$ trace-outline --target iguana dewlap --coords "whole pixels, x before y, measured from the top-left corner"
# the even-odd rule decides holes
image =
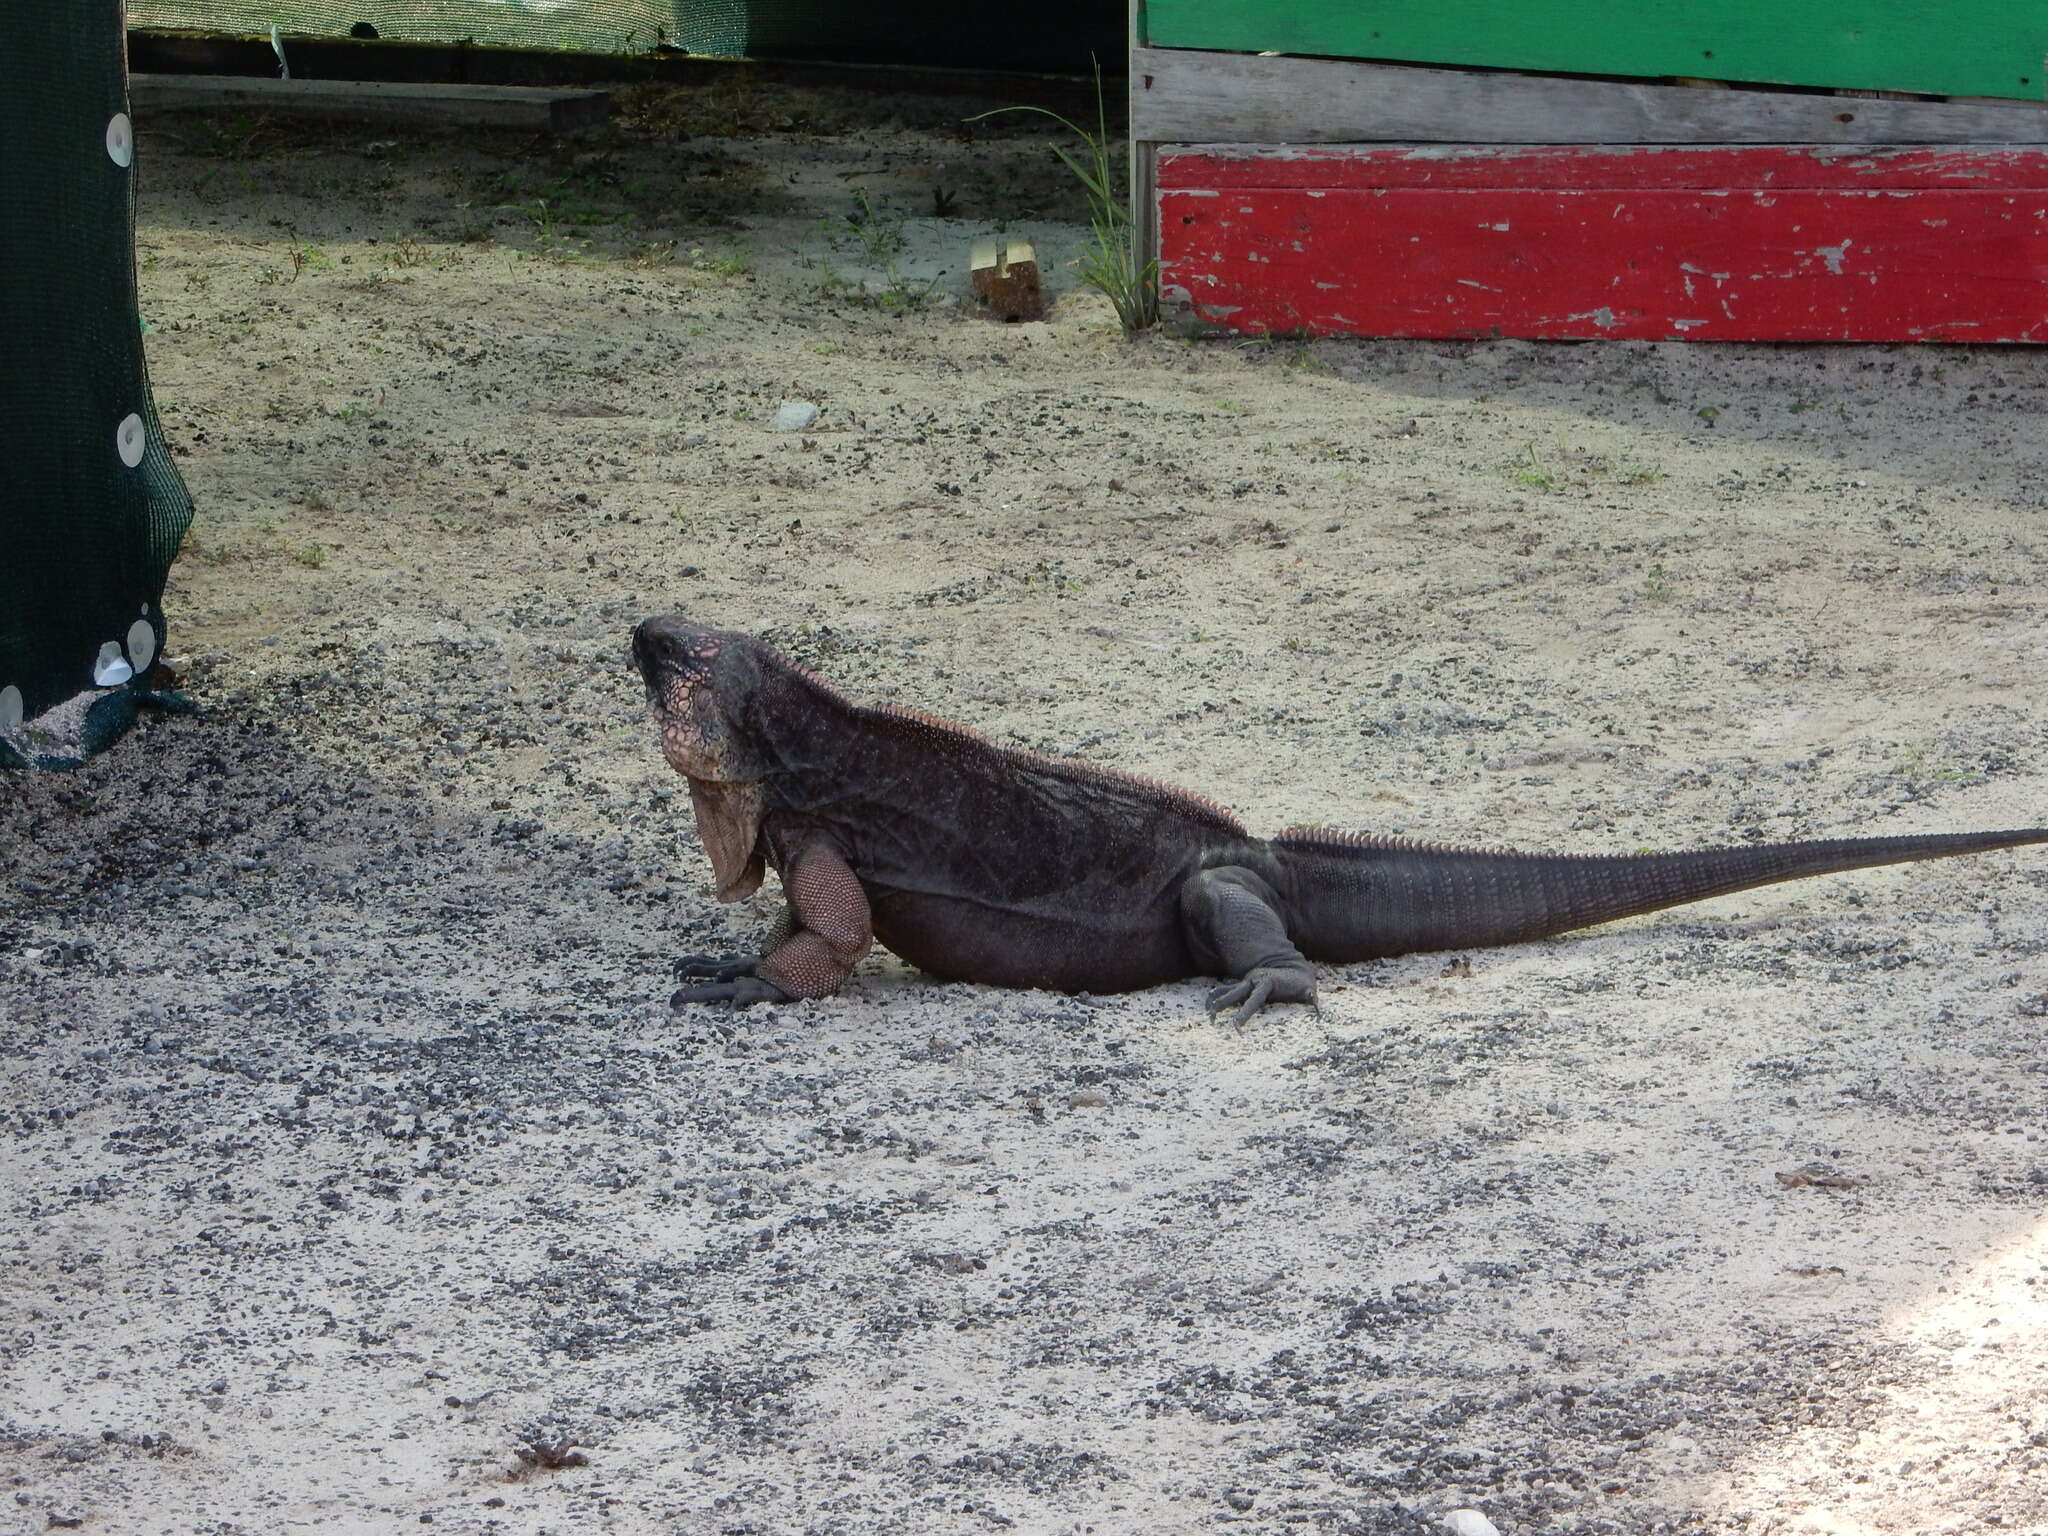
[[[2047,842],[2048,829],[1833,840],[1627,856],[1569,856],[1461,849],[1295,827],[1269,840],[1250,835],[1229,812],[1199,795],[1113,770],[999,746],[967,728],[904,708],[857,705],[759,640],[670,617],[643,622],[632,638],[668,762],[686,778],[720,900],[750,896],[774,867],[788,903],[757,960],[685,959],[675,1003],[784,1001],[833,994],[875,941],[938,977],[1007,986],[1112,992],[1204,974],[1229,979],[1209,995],[1210,1011],[1233,1007],[1239,1023],[1270,1001],[1315,1001],[1315,962],[1348,963],[1412,952],[1510,944],[1802,876]]]

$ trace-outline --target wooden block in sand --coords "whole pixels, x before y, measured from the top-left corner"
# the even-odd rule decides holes
[[[1043,320],[1045,311],[1037,260],[1032,245],[1019,241],[1005,243],[981,242],[973,247],[970,262],[972,286],[994,316],[1006,322]]]

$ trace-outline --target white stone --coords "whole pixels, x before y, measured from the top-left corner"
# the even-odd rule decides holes
[[[111,688],[127,682],[134,676],[134,669],[122,654],[120,644],[109,641],[102,646],[93,666],[93,675],[96,685],[102,688]]]
[[[1489,1518],[1476,1509],[1465,1508],[1449,1512],[1439,1518],[1439,1523],[1456,1536],[1500,1536],[1498,1529]]]
[[[802,431],[812,425],[820,415],[820,408],[816,404],[806,401],[785,401],[780,404],[771,424],[773,430],[784,432]]]
[[[154,659],[156,647],[156,638],[152,626],[144,619],[139,619],[129,627],[126,639],[126,649],[135,673],[140,674],[146,672]]]

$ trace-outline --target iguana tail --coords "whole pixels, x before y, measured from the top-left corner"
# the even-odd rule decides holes
[[[1619,856],[1565,856],[1455,848],[1390,839],[1291,828],[1272,844],[1288,873],[1289,934],[1307,957],[1339,963],[1417,952],[1516,943],[1770,884],[1828,873],[2048,842],[2048,827],[2004,831],[1830,840]]]

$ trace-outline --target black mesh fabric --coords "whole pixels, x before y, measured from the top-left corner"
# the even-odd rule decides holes
[[[120,0],[80,0],[74,4],[13,6],[0,52],[0,328],[0,435],[10,462],[0,485],[0,764],[65,766],[104,746],[129,725],[165,636],[160,604],[165,577],[191,515],[190,500],[163,444],[145,373],[135,279],[133,224],[134,137],[127,112],[123,12]]]

